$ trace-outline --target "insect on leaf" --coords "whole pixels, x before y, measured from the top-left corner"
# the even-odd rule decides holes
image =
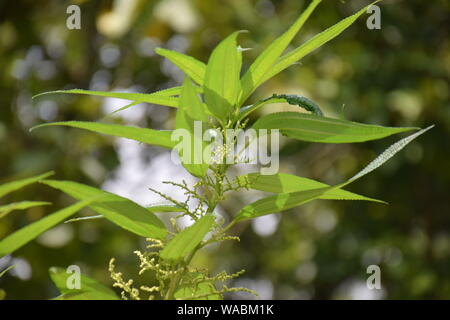
[[[205,144],[203,140],[203,129],[196,129],[195,124],[205,126],[207,124],[201,121],[207,120],[207,116],[206,111],[195,90],[189,78],[186,78],[183,85],[183,89],[180,98],[180,104],[176,116],[176,129],[185,129],[187,134],[182,136],[183,141],[175,146],[179,153],[183,165],[185,169],[195,176],[200,177],[204,176],[208,169],[208,163],[203,158],[203,148]],[[185,143],[184,139],[189,139],[188,143]],[[173,135],[173,140],[176,140]]]

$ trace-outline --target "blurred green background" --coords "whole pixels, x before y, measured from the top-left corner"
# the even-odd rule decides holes
[[[269,216],[238,225],[232,232],[241,236],[241,243],[227,243],[207,249],[196,257],[195,264],[209,267],[213,272],[247,270],[234,284],[253,288],[267,299],[325,299],[338,298],[381,299],[450,299],[450,293],[450,98],[450,1],[386,0],[381,3],[381,30],[368,30],[365,15],[340,36],[267,83],[253,95],[253,99],[264,98],[274,93],[293,93],[306,96],[317,102],[328,116],[338,117],[343,106],[346,119],[374,124],[398,126],[436,126],[377,171],[350,186],[349,190],[387,201],[390,205],[360,202],[317,201],[281,214]],[[244,29],[251,32],[240,37],[241,46],[254,49],[244,53],[244,69],[277,36],[293,22],[309,1],[293,0],[202,0],[31,1],[0,1],[0,183],[54,169],[55,177],[103,187],[147,205],[154,200],[147,187],[161,187],[160,180],[187,178],[180,168],[170,164],[167,151],[69,128],[46,128],[30,133],[27,129],[39,123],[63,120],[97,120],[116,108],[126,105],[126,101],[79,96],[51,95],[32,100],[31,96],[44,91],[73,88],[149,92],[179,84],[184,77],[178,69],[154,54],[154,48],[160,46],[190,54],[205,61],[218,41],[235,30]],[[94,220],[63,225],[52,230],[13,254],[0,260],[0,269],[15,263],[16,269],[0,279],[0,287],[7,291],[7,299],[47,299],[58,295],[48,276],[48,267],[78,264],[84,273],[110,285],[107,262],[115,256],[117,268],[144,284],[148,279],[136,277],[138,260],[133,251],[144,246],[142,240],[106,221]],[[396,136],[369,143],[332,145],[283,141],[281,171],[332,183],[343,182],[400,137]],[[0,238],[25,225],[73,201],[69,198],[44,186],[32,185],[1,200],[5,202],[21,200],[41,200],[54,202],[52,207],[35,208],[11,214],[0,222]],[[319,7],[293,42],[297,45],[367,4],[363,1],[325,1]],[[114,121],[155,128],[171,128],[174,112],[165,107],[141,104],[121,113]],[[220,209],[221,214],[230,215],[259,195],[233,194]],[[366,267],[372,264],[380,265],[382,290],[368,290]],[[68,30],[66,9],[72,3],[81,7],[81,30]],[[283,109],[287,105],[269,105],[262,113]],[[252,298],[245,294],[236,294],[227,298]]]

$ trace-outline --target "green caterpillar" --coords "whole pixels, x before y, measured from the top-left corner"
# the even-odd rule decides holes
[[[309,99],[303,96],[300,96],[288,94],[273,94],[272,96],[264,100],[266,100],[266,101],[270,99],[284,99],[288,104],[295,105],[299,106],[312,113],[323,117],[323,113],[317,104]]]

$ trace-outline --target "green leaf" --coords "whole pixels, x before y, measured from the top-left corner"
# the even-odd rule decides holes
[[[282,211],[301,205],[305,203],[319,198],[328,191],[332,190],[332,187],[315,189],[291,193],[283,193],[258,200],[248,205],[241,209],[235,219],[235,220],[240,221]]]
[[[305,56],[329,41],[335,38],[356,21],[360,16],[366,12],[369,7],[378,2],[377,0],[371,4],[363,8],[353,15],[342,20],[338,23],[318,34],[299,47],[286,54],[279,58],[272,68],[267,71],[260,83],[261,84],[298,61]]]
[[[82,221],[91,220],[101,219],[106,218],[102,215],[94,215],[96,216],[91,216],[81,217],[70,219],[63,222],[65,223],[69,223]]]
[[[182,139],[190,138],[187,144],[184,140],[175,147],[178,151],[184,168],[193,175],[199,177],[204,176],[207,172],[209,165],[203,158],[203,148],[205,144],[203,140],[203,130],[195,130],[195,126],[194,121],[198,121],[198,124],[206,125],[200,121],[203,120],[208,120],[203,106],[189,78],[186,78],[183,85],[183,89],[180,98],[180,104],[176,116],[176,129],[182,129],[187,130],[187,135],[183,136]]]
[[[0,198],[10,193],[26,186],[34,183],[46,178],[47,177],[54,174],[54,173],[55,172],[51,171],[40,175],[24,179],[14,181],[0,185]]]
[[[262,82],[265,76],[273,66],[281,55],[286,49],[295,36],[321,1],[322,0],[313,0],[310,4],[290,28],[283,34],[271,43],[257,58],[249,68],[241,79],[242,91],[239,101],[241,105]]]
[[[67,273],[65,269],[56,267],[52,267],[49,271],[50,276],[52,280],[62,295],[56,298],[58,300],[118,300],[118,298],[113,290],[91,278],[84,275],[80,274],[80,289],[70,289],[67,284],[68,280],[70,281],[69,277],[74,275],[71,273]]]
[[[151,145],[155,145],[167,148],[172,148],[175,144],[171,139],[171,135],[172,131],[166,131],[143,128],[113,124],[100,123],[96,122],[70,121],[60,122],[46,123],[32,127],[29,131],[39,128],[51,126],[65,126],[83,129],[90,131],[108,135],[130,139],[145,143]]]
[[[16,266],[12,265],[8,267],[7,268],[0,272],[0,278],[2,277],[9,271],[15,267]]]
[[[221,42],[214,50],[211,55],[206,68],[204,84],[204,99],[211,113],[224,122],[236,104],[240,91],[240,73],[242,62],[242,54],[237,45],[237,39],[239,31],[233,33]]]
[[[264,198],[250,204],[241,209],[235,219],[237,221],[246,220],[269,214],[286,210],[306,203],[319,198],[326,193],[342,188],[374,170],[379,167],[401,150],[409,143],[413,140],[433,127],[431,126],[400,140],[392,145],[370,163],[366,167],[351,178],[343,183],[334,186],[290,193],[283,193],[273,196]]]
[[[179,261],[183,259],[193,251],[199,244],[210,230],[215,220],[213,215],[209,214],[204,216],[198,220],[191,226],[186,228],[175,236],[164,248],[160,253],[161,258],[170,261]]]
[[[105,119],[114,115],[119,112],[123,111],[127,109],[137,105],[141,103],[142,102],[133,102],[124,106],[109,113],[105,115],[102,119]]]
[[[198,94],[192,82],[189,78],[185,78],[180,95],[180,102],[178,107],[183,109],[183,110],[191,119],[195,120],[204,121],[208,121],[208,116],[207,109],[206,105],[202,103]]]
[[[31,241],[44,232],[63,221],[84,207],[90,204],[94,199],[90,198],[58,211],[30,224],[8,236],[0,241],[0,258],[8,254],[10,254],[24,245]]]
[[[24,210],[32,207],[48,205],[52,204],[50,202],[34,201],[20,201],[22,202],[17,202],[8,204],[3,206],[0,206],[0,219],[4,217],[14,210]]]
[[[293,175],[282,173],[271,175],[262,175],[258,173],[250,173],[236,178],[236,183],[243,186],[253,189],[267,192],[280,193],[289,193],[329,187],[329,185],[310,179]],[[372,201],[381,203],[385,203],[385,202],[360,195],[341,189],[335,189],[325,193],[319,197],[320,199],[339,200],[359,200]]]
[[[152,212],[168,212],[166,213],[173,212],[183,212],[187,209],[171,204],[173,203],[155,203],[146,208]]]
[[[195,82],[200,85],[203,85],[205,75],[206,65],[202,62],[190,56],[174,51],[161,48],[156,48],[156,53],[166,58],[178,67]]]
[[[279,113],[273,113],[262,117],[257,120],[253,126],[254,129],[279,129],[282,134],[295,139],[312,142],[331,143],[346,143],[359,142],[380,139],[388,136],[394,134],[412,130],[416,130],[419,128],[405,127],[386,127],[375,125],[369,125],[343,120],[317,116],[316,115],[293,112],[281,112]]]
[[[162,239],[166,236],[167,232],[162,221],[151,212],[130,200],[119,196],[93,187],[70,181],[66,181],[44,180],[43,183],[61,191],[76,199],[81,200],[102,196],[99,200],[93,202],[89,207],[96,212],[102,215],[107,219],[119,226],[127,230],[143,237],[149,237],[158,239]]]
[[[96,96],[113,98],[122,99],[140,102],[144,102],[154,104],[162,105],[172,107],[177,107],[178,103],[178,98],[170,96],[167,94],[173,95],[176,90],[170,88],[170,91],[166,92],[164,90],[157,92],[148,94],[142,93],[133,93],[111,92],[96,91],[77,89],[71,89],[69,90],[58,90],[54,91],[46,92],[33,96],[33,99],[44,95],[51,94],[79,94]]]
[[[209,281],[205,281],[201,282],[202,277],[200,273],[191,273],[183,278],[183,282],[189,283],[187,284],[181,284],[175,292],[174,297],[179,300],[222,300],[222,295],[215,293],[216,291],[214,284]]]

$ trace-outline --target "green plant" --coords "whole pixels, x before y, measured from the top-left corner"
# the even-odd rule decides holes
[[[48,180],[44,175],[0,186],[0,196],[29,183],[38,182],[59,190],[78,200],[76,204],[56,212],[16,232],[0,241],[0,257],[11,253],[55,225],[69,218],[85,206],[100,214],[91,218],[103,217],[129,231],[147,239],[148,244],[146,252],[135,251],[140,263],[140,274],[151,271],[155,277],[155,282],[147,286],[133,287],[134,282],[115,270],[114,259],[110,261],[109,270],[115,286],[121,289],[122,298],[129,299],[149,298],[154,299],[221,299],[224,293],[248,289],[226,287],[226,281],[240,275],[242,271],[232,274],[224,272],[211,276],[209,271],[192,267],[190,263],[196,252],[211,243],[239,239],[228,234],[229,229],[238,222],[289,209],[317,199],[381,201],[347,191],[342,188],[376,169],[418,136],[430,128],[420,130],[394,144],[353,177],[338,185],[330,186],[317,181],[282,173],[267,175],[256,172],[231,179],[226,173],[233,164],[224,161],[237,144],[236,138],[226,139],[221,147],[212,150],[214,161],[194,161],[203,157],[203,148],[194,148],[196,142],[205,147],[202,140],[195,134],[195,121],[200,122],[204,128],[213,129],[227,137],[226,129],[278,130],[285,136],[303,141],[325,143],[348,143],[369,141],[419,128],[397,128],[363,124],[325,117],[317,104],[305,97],[277,94],[247,106],[243,105],[257,87],[341,33],[366,11],[366,7],[314,37],[299,47],[282,55],[321,0],[313,0],[292,26],[264,50],[241,78],[242,50],[237,43],[238,32],[231,34],[215,48],[206,64],[186,55],[164,49],[157,49],[157,53],[173,62],[187,75],[183,85],[149,94],[131,93],[115,93],[80,90],[53,91],[44,94],[55,93],[85,94],[126,99],[134,102],[114,112],[119,112],[142,102],[147,102],[177,108],[175,129],[184,129],[195,141],[189,148],[179,149],[184,168],[199,180],[192,187],[183,182],[165,182],[176,188],[182,189],[187,197],[182,203],[156,190],[152,190],[167,200],[167,204],[158,204],[145,208],[128,199],[95,188],[71,181]],[[171,149],[178,146],[173,137],[173,132],[126,126],[104,122],[67,121],[43,124],[32,129],[49,126],[67,126],[134,140]],[[63,269],[51,268],[51,277],[61,292],[60,299],[118,299],[113,291],[85,276],[81,278],[81,289],[75,290],[66,288],[67,275]],[[214,211],[218,204],[230,193],[248,189],[261,190],[275,194],[244,206],[229,223],[216,218]],[[249,126],[248,116],[262,106],[273,102],[285,102],[296,105],[312,113],[288,112],[274,113],[261,117]],[[0,207],[0,219],[14,209],[46,204],[42,202],[25,202]],[[166,226],[155,213],[174,212],[178,215]],[[186,215],[194,222],[191,226],[180,230],[177,220]],[[198,204],[193,208],[188,204],[194,198]]]

